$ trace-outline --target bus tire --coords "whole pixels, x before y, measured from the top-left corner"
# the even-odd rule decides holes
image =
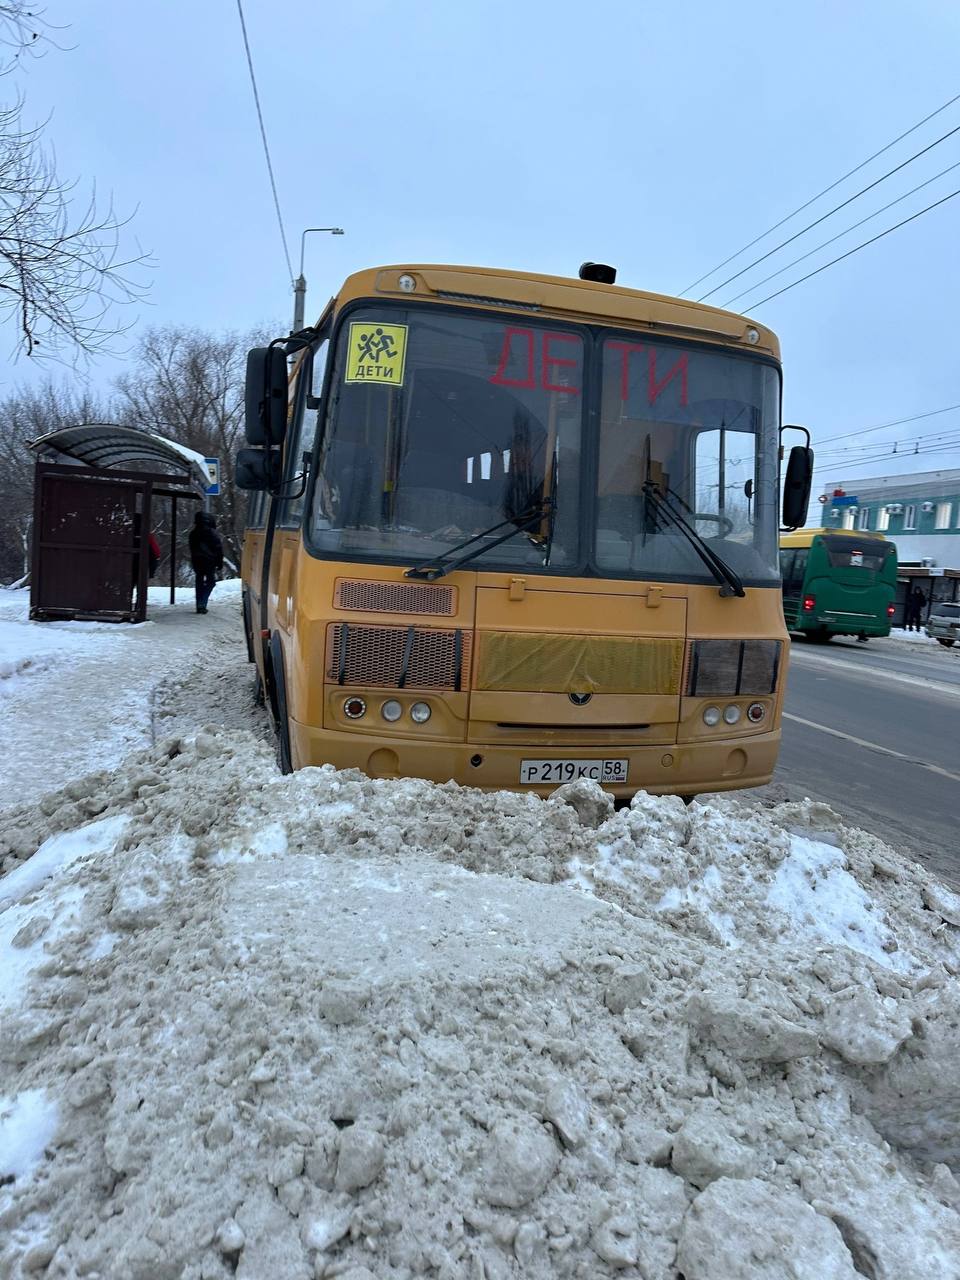
[[[831,642],[833,638],[833,634],[824,627],[822,627],[808,634],[812,642],[820,644],[825,644]]]
[[[696,793],[682,793],[680,797],[685,806],[689,807],[694,801],[696,797]]]
[[[261,708],[265,706],[265,695],[263,685],[259,671],[255,669],[252,692],[253,696],[254,705]]]
[[[938,637],[938,642],[945,647],[952,647],[956,641],[952,638],[942,638]]]
[[[270,643],[270,658],[272,677],[274,721],[277,762],[281,773],[288,774],[292,772],[292,763],[282,647],[279,634],[274,631]]]

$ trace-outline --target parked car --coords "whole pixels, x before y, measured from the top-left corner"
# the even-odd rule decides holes
[[[938,603],[933,606],[925,628],[927,635],[938,640],[940,644],[948,647],[952,646],[960,636],[960,603]]]

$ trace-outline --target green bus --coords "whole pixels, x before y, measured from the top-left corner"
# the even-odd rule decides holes
[[[879,534],[851,530],[815,528],[784,534],[779,542],[785,623],[789,631],[802,632],[813,641],[826,642],[836,635],[856,635],[860,640],[889,635],[894,612],[897,580],[896,546]]]

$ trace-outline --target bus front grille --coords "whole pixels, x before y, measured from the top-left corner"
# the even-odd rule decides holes
[[[465,673],[469,672],[472,634],[459,629],[377,626],[336,623],[327,627],[326,676],[329,681],[344,684],[396,688],[462,689],[466,683]]]
[[[457,608],[457,592],[454,586],[339,578],[335,585],[334,606],[339,609],[363,612],[418,614],[438,616],[453,616]]]

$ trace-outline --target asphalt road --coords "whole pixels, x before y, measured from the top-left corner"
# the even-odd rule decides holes
[[[871,831],[960,887],[960,651],[879,640],[860,646],[855,641],[837,640],[823,647],[798,640],[793,641],[786,699],[781,755],[773,783],[755,792],[743,792],[744,799],[798,799],[807,796],[825,801],[847,821]]]

